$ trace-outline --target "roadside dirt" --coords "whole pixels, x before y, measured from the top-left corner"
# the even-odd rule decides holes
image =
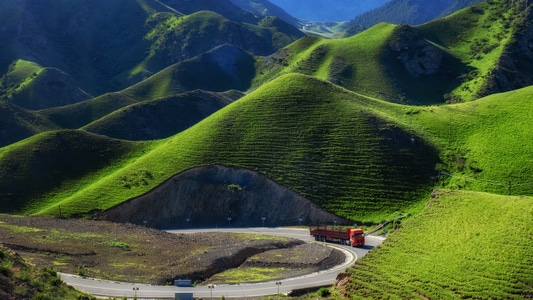
[[[51,267],[61,272],[69,273],[104,279],[155,284],[171,284],[174,279],[190,279],[196,282],[225,282],[227,277],[215,275],[234,268],[258,267],[267,268],[277,267],[278,272],[270,276],[268,281],[301,275],[325,269],[342,262],[345,258],[340,252],[318,245],[306,244],[299,240],[277,237],[255,236],[227,233],[173,234],[137,225],[78,219],[69,219],[38,217],[19,217],[7,215],[0,215],[0,243],[18,253],[29,262],[40,267]]]

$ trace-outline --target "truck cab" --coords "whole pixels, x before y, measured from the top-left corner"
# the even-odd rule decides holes
[[[363,230],[359,228],[352,228],[348,230],[348,234],[350,239],[350,242],[351,246],[355,247],[356,246],[364,246],[365,242],[365,239]]]

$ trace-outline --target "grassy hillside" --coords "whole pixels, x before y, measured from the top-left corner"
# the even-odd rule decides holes
[[[381,90],[388,94],[392,94],[394,90],[387,75],[380,64],[379,58],[383,47],[385,47],[387,37],[391,35],[396,26],[387,24],[380,24],[352,38],[346,39],[322,39],[314,37],[308,37],[301,39],[285,48],[273,57],[266,58],[260,69],[260,75],[256,79],[256,84],[260,84],[273,77],[288,73],[299,73],[313,76],[323,80],[329,80],[351,90],[356,90],[361,92]]]
[[[36,135],[22,141],[0,149],[0,168],[3,178],[0,184],[0,204],[3,212],[16,213],[26,213],[38,210],[54,203],[42,197],[44,193],[70,193],[106,176],[106,172],[109,172],[131,162],[143,149],[143,144],[114,140],[81,131],[53,131]],[[89,211],[93,209],[94,205],[90,200],[83,209]],[[57,194],[57,198],[65,195]]]
[[[529,9],[524,9],[523,1],[487,1],[444,18],[426,24],[419,27],[424,36],[446,49],[465,64],[467,68],[459,78],[461,82],[449,93],[450,101],[468,101],[497,92],[506,91],[529,85],[525,84],[520,86],[507,82],[497,89],[490,87],[502,79],[491,75],[497,73],[498,69],[503,67],[515,70],[520,66],[511,67],[501,63],[510,58],[504,53],[508,48],[521,43],[518,38],[524,31],[529,31],[531,26]],[[510,81],[521,81],[519,77],[531,78],[531,71],[520,75],[516,74],[516,78]],[[512,60],[518,59],[518,55],[514,54]],[[526,55],[527,51],[521,51],[520,55]]]
[[[361,221],[378,222],[392,213],[419,211],[423,200],[437,183],[446,187],[515,195],[532,193],[532,162],[527,152],[532,148],[529,109],[533,97],[530,87],[465,103],[441,106],[415,106],[394,104],[390,102],[421,104],[440,103],[435,98],[447,91],[464,100],[478,96],[492,67],[497,65],[505,48],[516,36],[517,23],[508,18],[490,23],[491,18],[509,14],[492,2],[416,28],[386,24],[380,24],[354,37],[332,40],[309,37],[301,39],[272,56],[254,57],[237,46],[225,45],[168,68],[127,90],[109,94],[74,105],[40,111],[43,120],[65,128],[78,128],[93,123],[86,129],[104,133],[108,125],[114,133],[142,131],[142,121],[133,126],[118,124],[120,119],[131,119],[137,113],[118,110],[130,105],[132,110],[162,102],[136,103],[150,99],[170,96],[185,87],[190,89],[207,86],[211,89],[252,88],[249,94],[181,133],[163,140],[146,143],[127,143],[89,134],[83,131],[68,131],[43,134],[0,149],[0,178],[6,178],[0,190],[7,212],[57,214],[60,205],[65,215],[83,214],[108,208],[147,192],[177,173],[196,166],[218,164],[252,169],[305,196],[323,207],[344,217]],[[208,11],[185,16],[177,14],[167,18],[172,32],[182,32],[181,22],[196,24],[198,33],[217,24],[225,28],[236,25],[220,15]],[[475,55],[480,36],[494,42],[499,36],[504,43]],[[145,116],[145,122],[156,124],[157,117]],[[479,89],[458,89],[474,82]],[[22,79],[36,66],[28,64],[29,71],[20,73]],[[491,31],[481,30],[490,24]]]
[[[408,104],[428,104],[443,103],[445,94],[459,84],[454,78],[453,74],[458,75],[466,68],[458,59],[428,42],[424,42],[423,38],[417,30],[400,26],[382,23],[371,28],[353,37],[342,39],[331,39],[306,38],[290,45],[276,55],[265,60],[259,69],[261,74],[256,78],[256,85],[279,74],[295,72],[313,76],[336,84],[359,93],[393,102]],[[417,55],[428,57],[427,61],[416,60]],[[407,48],[412,50],[403,50]]]
[[[416,25],[425,23],[441,17],[444,17],[463,8],[474,5],[484,0],[439,0],[435,1],[407,0],[392,0],[377,8],[364,13],[357,16],[346,25],[347,29],[345,34],[350,35],[356,34],[381,22],[386,22],[396,24],[403,24]]]
[[[387,298],[411,299],[416,298],[443,299],[462,299],[466,298],[487,299],[524,299],[533,293],[533,243],[530,238],[533,233],[532,205],[533,201],[532,197],[502,196],[475,192],[442,190],[437,193],[435,198],[430,201],[422,214],[403,224],[401,229],[390,234],[388,240],[382,245],[357,262],[347,273],[351,276],[350,283],[341,289],[349,299]]]
[[[152,140],[166,138],[182,131],[193,125],[235,100],[243,96],[243,94],[237,91],[225,93],[216,93],[197,90],[191,92],[175,95],[131,105],[119,110],[104,117],[83,127],[84,130],[114,138],[129,140]]]
[[[173,175],[193,166],[217,163],[243,167],[256,170],[310,198],[323,206],[344,216],[367,221],[380,221],[382,215],[401,210],[408,210],[418,205],[420,195],[430,191],[432,184],[431,178],[437,158],[435,152],[421,141],[413,142],[411,134],[365,109],[363,103],[368,101],[333,85],[300,75],[287,75],[261,88],[221,110],[194,127],[169,139],[153,143],[152,150],[136,158],[126,165],[112,165],[99,171],[100,178],[92,175],[74,185],[64,184],[63,188],[43,193],[41,209],[24,210],[31,213],[57,214],[59,204],[65,214],[85,213],[94,209],[105,209],[149,190]]]
[[[123,89],[146,78],[170,65],[196,56],[224,43],[235,44],[250,52],[260,55],[268,55],[300,37],[304,34],[283,20],[262,22],[263,19],[233,5],[228,1],[186,1],[163,1],[149,0],[137,1],[121,0],[96,4],[86,0],[77,1],[53,0],[40,1],[23,0],[0,3],[0,26],[5,29],[0,33],[4,46],[0,51],[0,74],[7,72],[10,65],[20,59],[29,60],[38,65],[56,69],[69,76],[73,89],[78,88],[94,96]],[[15,91],[9,90],[10,95]]]
[[[6,146],[41,132],[51,130],[57,130],[59,127],[45,118],[39,115],[38,113],[24,109],[8,102],[0,102],[0,147]]]
[[[94,298],[77,291],[63,283],[55,270],[48,268],[39,269],[23,260],[20,256],[3,247],[0,247],[0,298],[8,300],[13,299],[90,299]]]
[[[30,61],[17,60],[10,66],[9,70],[0,80],[0,93],[2,100],[8,101],[24,108],[33,110],[66,105],[82,101],[92,97],[76,86],[75,80],[65,73],[55,68],[44,68]]]
[[[180,63],[172,65],[136,84],[124,90],[118,92],[105,94],[79,103],[41,110],[39,114],[63,128],[77,129],[102,118],[129,105],[145,102],[167,97],[198,89],[222,92],[232,90],[239,90],[244,91],[251,86],[251,79],[255,73],[255,58],[247,52],[233,45],[226,44]],[[123,123],[124,130],[127,130],[128,125]]]
[[[253,83],[257,86],[280,74],[295,72],[313,76],[336,84],[359,93],[397,103],[427,105],[442,103],[453,103],[469,101],[497,92],[507,91],[529,85],[533,74],[529,68],[523,67],[531,57],[530,51],[526,50],[527,40],[531,37],[523,32],[530,32],[530,16],[520,4],[494,1],[463,10],[448,17],[415,27],[381,23],[352,37],[341,39],[321,39],[308,37],[295,42],[272,56],[264,59],[258,68],[259,74]],[[512,65],[508,62],[519,59],[523,62]],[[518,48],[513,53],[508,48]]]
[[[170,66],[142,81],[120,92],[120,93],[138,101],[143,101],[170,96],[197,89],[201,89],[216,92],[221,92],[234,89],[244,91],[251,87],[251,81],[255,74],[255,57],[241,48],[231,44],[224,44],[203,53],[179,63]]]
[[[444,106],[422,107],[397,105],[364,97],[326,82],[302,75],[290,74],[276,79],[214,114],[197,125],[173,137],[151,144],[151,151],[123,154],[131,158],[131,162],[100,166],[99,177],[95,175],[85,176],[82,182],[64,184],[56,190],[44,189],[36,209],[21,210],[25,213],[57,214],[59,204],[66,214],[85,213],[94,209],[104,209],[146,192],[171,176],[193,166],[215,164],[238,166],[255,170],[300,193],[324,207],[345,217],[367,221],[379,221],[392,212],[416,209],[435,183],[431,178],[439,171],[443,184],[451,187],[506,194],[531,194],[532,163],[527,150],[532,148],[531,117],[528,112],[533,100],[531,88],[491,96],[473,102]],[[11,165],[23,159],[8,148],[3,148],[2,164]],[[36,154],[26,150],[28,162]],[[18,145],[30,145],[27,141]],[[4,169],[5,175],[12,169]]]

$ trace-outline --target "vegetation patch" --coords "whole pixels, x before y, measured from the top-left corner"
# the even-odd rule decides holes
[[[532,209],[533,197],[505,196],[474,192],[442,190],[437,190],[422,214],[404,223],[401,229],[390,233],[388,239],[377,249],[358,261],[348,272],[351,278],[349,283],[341,288],[347,298],[415,298],[419,297],[459,299],[463,298],[510,299],[520,299],[533,293],[533,275],[532,254],[533,244],[529,238],[533,233]]]
[[[17,254],[0,245],[0,281],[1,285],[0,292],[0,298],[5,299],[29,299],[95,299],[95,298],[75,290],[63,283],[56,271],[48,267],[40,268],[28,263]]]
[[[282,267],[272,268],[246,267],[235,269],[231,269],[223,272],[212,277],[211,280],[222,283],[233,284],[237,284],[247,282],[260,282],[278,279],[280,275],[285,273],[286,269]]]

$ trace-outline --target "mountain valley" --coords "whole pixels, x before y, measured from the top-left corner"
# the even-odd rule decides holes
[[[302,28],[307,20],[283,10],[277,1],[114,0],[95,5],[92,1],[26,0],[0,2],[0,92],[0,214],[94,219],[141,225],[146,220],[154,228],[181,228],[189,218],[197,228],[218,226],[231,216],[233,226],[257,226],[261,217],[266,217],[266,226],[290,226],[332,223],[350,226],[356,223],[367,228],[386,222],[382,232],[390,238],[342,276],[350,279],[337,287],[343,298],[441,298],[482,297],[475,285],[488,288],[488,298],[520,298],[532,293],[531,243],[528,239],[533,193],[533,132],[531,128],[533,92],[533,4],[528,0],[440,1],[432,6],[431,19],[401,19],[378,23],[373,16],[393,8],[409,7],[421,14],[426,8],[416,1],[389,0],[342,26],[343,38],[329,38]],[[410,265],[409,280],[392,269],[401,269],[400,261],[418,261],[420,266]],[[466,260],[453,259],[454,265],[448,268],[442,261],[451,259],[434,244],[449,252],[459,251]],[[498,236],[509,233],[516,242],[492,241],[491,230]],[[492,261],[500,249],[505,249],[501,264]],[[477,270],[469,275],[459,274],[460,268]],[[428,239],[430,246],[417,243]],[[497,223],[492,230],[489,218]]]

